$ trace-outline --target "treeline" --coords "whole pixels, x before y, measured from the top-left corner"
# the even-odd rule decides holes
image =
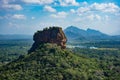
[[[104,48],[116,48],[120,49],[120,40],[102,40],[104,41],[100,40],[96,40],[98,41],[87,41],[75,42],[76,41],[72,42],[69,42],[66,44],[71,45],[77,46],[75,45],[80,45],[88,47],[95,46],[93,47]]]
[[[99,68],[103,71],[101,71],[97,73],[104,76],[109,80],[115,80],[113,79],[119,80],[120,79],[119,75],[120,77],[120,50],[119,49],[113,50],[108,50],[102,49],[104,50],[94,49],[86,49],[74,48],[72,51],[75,53],[82,55],[82,56],[97,60],[98,64],[99,64]]]
[[[120,80],[120,58],[120,50],[100,50],[82,49],[78,48],[67,50],[61,50],[61,48],[54,44],[41,44],[36,51],[24,56],[21,56],[16,60],[0,68],[0,79],[13,80],[15,79],[20,80],[18,79],[25,80],[47,80],[87,80]]]
[[[83,57],[73,53],[66,50],[61,50],[61,48],[56,45],[52,44],[46,44],[44,45],[40,45],[38,49],[36,51],[29,54],[28,55],[19,57],[19,59],[15,61],[8,64],[7,65],[0,68],[0,79],[5,80],[3,79],[10,80],[15,80],[13,79],[22,80],[56,80],[85,80],[90,79],[88,80],[95,79],[101,79],[102,77],[102,76],[100,77],[95,73],[100,70],[96,61],[96,60]]]
[[[94,42],[91,42],[83,44],[86,45],[91,46],[92,45],[96,47],[103,48],[119,48],[120,50],[120,41],[98,41]]]
[[[27,54],[27,52],[30,48],[32,44],[32,40],[1,40],[0,43],[0,63],[3,64],[8,63],[16,59],[21,55],[23,55]]]

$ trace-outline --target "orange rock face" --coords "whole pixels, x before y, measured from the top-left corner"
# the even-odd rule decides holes
[[[48,43],[54,43],[58,45],[59,47],[60,45],[63,50],[64,48],[65,50],[66,46],[67,39],[63,31],[62,32],[62,28],[58,27],[51,27],[47,29],[46,27],[44,30],[40,31],[38,31],[34,34],[33,39],[35,41],[33,45],[30,50],[30,52],[35,50],[39,45],[39,44]]]

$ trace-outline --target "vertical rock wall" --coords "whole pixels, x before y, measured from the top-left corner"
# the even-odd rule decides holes
[[[65,50],[66,46],[67,39],[63,31],[62,32],[62,28],[58,27],[49,27],[51,28],[46,28],[41,31],[37,31],[34,35],[33,38],[34,42],[30,50],[28,51],[30,52],[34,51],[40,44],[47,43],[54,43],[58,45],[59,47],[60,45],[63,50],[64,48]]]

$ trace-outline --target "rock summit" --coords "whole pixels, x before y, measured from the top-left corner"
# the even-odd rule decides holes
[[[41,44],[47,43],[56,44],[59,46],[61,46],[62,49],[65,49],[66,47],[67,38],[66,37],[63,31],[62,32],[62,28],[58,27],[51,27],[47,28],[42,29],[44,30],[38,31],[36,32],[33,37],[34,42],[30,50],[28,51],[31,52],[35,51],[36,48]]]

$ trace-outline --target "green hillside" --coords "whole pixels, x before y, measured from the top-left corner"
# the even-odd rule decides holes
[[[119,50],[111,51],[101,50],[97,50],[79,49],[79,48],[72,51],[65,49],[64,50],[60,47],[55,44],[51,44],[47,43],[45,44],[41,44],[35,51],[24,56],[19,56],[19,58],[5,65],[0,67],[0,80],[119,80],[120,78],[120,67],[119,60],[120,62],[119,55]],[[76,53],[73,53],[74,52]]]
[[[95,79],[100,79],[104,78],[104,76],[97,74],[100,70],[101,71],[98,66],[97,61],[94,59],[87,58],[82,56],[78,55],[66,50],[62,50],[61,48],[54,44],[41,44],[37,50],[36,48],[36,51],[29,54],[25,56],[20,56],[19,59],[16,60],[0,68],[0,79],[3,80],[85,80],[90,79],[88,80]]]

